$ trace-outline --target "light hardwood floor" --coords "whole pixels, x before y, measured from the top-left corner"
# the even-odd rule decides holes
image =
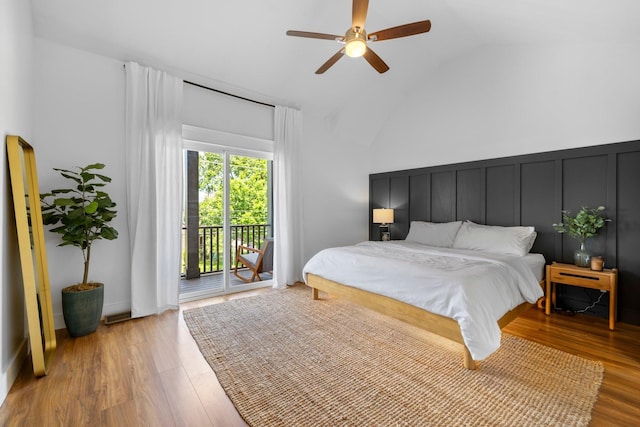
[[[199,352],[184,323],[181,311],[173,311],[156,316],[100,327],[97,332],[89,336],[72,339],[63,331],[58,331],[58,349],[49,376],[35,380],[28,361],[0,410],[0,425],[5,426],[238,426],[245,425],[224,393],[215,376]],[[535,307],[506,327],[505,332],[585,357],[604,361],[605,375],[598,401],[593,412],[592,426],[627,426],[640,425],[640,327],[619,323],[615,332],[607,330],[607,320],[584,315],[570,316],[556,314],[548,317]],[[244,293],[183,304],[184,309],[273,291],[268,288]]]

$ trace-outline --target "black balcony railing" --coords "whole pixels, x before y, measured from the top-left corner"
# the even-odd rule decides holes
[[[198,234],[199,250],[198,249],[199,261],[200,274],[218,272],[223,271],[223,255],[224,231],[223,226],[200,226]],[[234,268],[237,249],[239,245],[250,246],[256,248],[261,248],[265,238],[271,236],[271,224],[257,224],[253,225],[232,225],[230,228],[230,251],[229,268]],[[184,275],[186,268],[186,232],[186,227],[183,227],[183,257],[182,261],[181,274]]]

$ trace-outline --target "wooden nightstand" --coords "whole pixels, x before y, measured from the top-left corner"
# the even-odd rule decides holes
[[[554,284],[559,284],[582,287],[607,291],[610,293],[609,324],[609,329],[614,331],[616,316],[617,281],[618,269],[605,269],[602,271],[593,271],[588,268],[578,267],[574,265],[553,262],[552,264],[546,266],[546,285],[545,314],[550,316],[551,305],[556,299],[556,290]]]

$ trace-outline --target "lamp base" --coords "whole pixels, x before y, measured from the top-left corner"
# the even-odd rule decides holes
[[[391,239],[390,232],[390,228],[388,224],[383,224],[379,226],[380,230],[380,236],[382,241],[390,241]]]

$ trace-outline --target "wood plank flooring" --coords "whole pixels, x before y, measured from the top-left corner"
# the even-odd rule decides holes
[[[101,324],[96,334],[71,340],[64,331],[58,331],[58,349],[50,374],[42,379],[33,378],[30,362],[26,364],[0,410],[0,426],[241,426],[245,424],[225,394],[212,371],[201,355],[184,323],[181,310],[106,326]],[[619,323],[616,332],[608,331],[607,320],[584,315],[570,316],[557,314],[547,317],[539,309],[531,309],[507,327],[505,332],[585,357],[604,361],[605,375],[599,398],[593,413],[592,426],[627,426],[640,424],[640,327]],[[273,291],[267,288],[183,304],[184,309]]]

